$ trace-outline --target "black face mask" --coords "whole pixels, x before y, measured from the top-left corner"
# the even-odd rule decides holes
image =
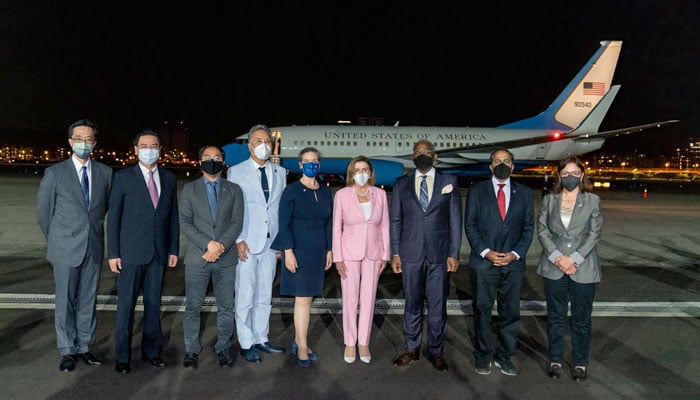
[[[561,180],[563,186],[567,191],[571,191],[578,187],[581,179],[573,176],[566,176],[568,177],[563,177]]]
[[[493,168],[493,170],[494,174],[497,179],[504,180],[508,178],[510,176],[511,172],[511,167],[505,164],[500,164]]]
[[[433,163],[433,161],[432,157],[425,155],[420,155],[416,157],[415,157],[413,161],[416,166],[418,170],[424,171],[428,170],[432,167]]]
[[[200,166],[201,170],[208,174],[213,175],[217,174],[223,170],[223,162],[210,159],[211,160],[201,161]]]

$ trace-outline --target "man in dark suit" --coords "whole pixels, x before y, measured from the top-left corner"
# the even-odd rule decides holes
[[[200,335],[200,315],[209,282],[211,279],[216,300],[218,337],[215,347],[220,366],[231,366],[233,361],[230,355],[231,339],[234,327],[234,299],[235,267],[238,261],[235,242],[243,227],[244,207],[243,193],[239,185],[221,178],[224,161],[224,151],[216,146],[204,146],[199,151],[200,168],[203,176],[185,185],[180,196],[180,224],[187,241],[185,264],[186,301],[183,328],[186,354],[183,364],[186,368],[198,368],[198,356],[201,350]]]
[[[469,264],[474,295],[473,305],[475,337],[474,349],[476,373],[490,374],[492,362],[506,375],[515,376],[518,371],[511,361],[516,349],[520,317],[520,297],[525,266],[525,256],[532,242],[534,226],[533,205],[533,193],[529,188],[510,179],[510,175],[514,168],[513,154],[506,149],[498,149],[491,154],[490,168],[493,174],[491,179],[474,184],[469,188],[466,201],[465,230],[471,249]],[[496,298],[498,306],[498,344],[494,353],[491,335],[491,313]]]
[[[55,325],[58,349],[62,359],[58,369],[62,371],[73,371],[79,359],[89,365],[100,365],[103,361],[88,348],[95,340],[96,317],[95,313],[97,292],[101,266],[104,258],[104,222],[112,175],[112,169],[90,158],[90,154],[96,144],[97,126],[93,121],[85,119],[74,122],[68,129],[68,141],[74,153],[69,159],[46,169],[38,190],[37,213],[38,224],[47,240],[47,258],[53,267],[55,284]]]
[[[176,176],[170,172],[157,167],[161,146],[160,136],[150,129],[144,129],[137,134],[134,140],[134,150],[138,155],[139,163],[135,166],[121,170],[114,174],[109,203],[110,213],[108,220],[108,257],[111,271],[118,274],[118,299],[115,329],[116,367],[117,373],[130,373],[131,339],[135,306],[139,292],[143,289],[143,313],[142,359],[155,366],[162,367],[167,366],[160,356],[163,344],[160,320],[161,291],[165,265],[172,268],[177,264],[179,249],[179,232]]]
[[[397,179],[392,191],[390,214],[390,235],[392,256],[391,265],[394,273],[401,273],[405,293],[404,326],[405,345],[404,351],[392,364],[402,367],[419,358],[422,338],[423,302],[427,302],[428,315],[427,320],[428,332],[427,349],[428,357],[434,368],[443,371],[448,369],[443,353],[446,330],[446,300],[449,288],[449,272],[457,271],[461,239],[461,225],[462,215],[460,194],[456,176],[438,173],[432,164],[438,159],[433,144],[426,140],[420,140],[414,145],[412,158],[418,169]]]

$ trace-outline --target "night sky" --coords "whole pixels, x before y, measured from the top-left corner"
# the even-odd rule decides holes
[[[631,147],[654,155],[684,144],[690,136],[700,139],[700,3],[695,1],[583,1],[547,2],[423,2],[417,6],[402,1],[304,2],[287,3],[215,1],[144,3],[128,7],[122,2],[98,2],[16,1],[0,7],[0,141],[33,144],[65,143],[65,130],[71,122],[85,117],[97,120],[103,130],[98,145],[103,147],[126,146],[139,128],[182,120],[190,128],[192,149],[206,142],[224,144],[255,124],[280,125],[331,124],[342,118],[357,121],[358,117],[382,117],[388,126],[399,120],[402,125],[445,126],[497,126],[542,112],[599,47],[600,40],[624,41],[613,83],[623,85],[600,129],[611,129],[670,119],[681,119],[679,124],[605,142],[604,151]]]

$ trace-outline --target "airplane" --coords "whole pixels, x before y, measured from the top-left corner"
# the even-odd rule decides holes
[[[670,120],[599,132],[600,125],[621,86],[611,84],[623,41],[601,41],[599,48],[548,107],[535,116],[496,127],[448,127],[400,126],[398,122],[392,126],[343,125],[318,125],[270,127],[274,140],[271,159],[294,173],[299,173],[298,154],[301,149],[312,146],[320,151],[322,158],[319,174],[334,174],[344,178],[350,158],[363,154],[371,159],[375,172],[375,185],[392,187],[397,178],[413,168],[412,155],[413,144],[420,139],[430,140],[435,146],[438,157],[435,167],[442,172],[460,176],[489,175],[490,153],[497,148],[507,148],[514,154],[516,170],[543,165],[550,161],[557,161],[569,155],[580,155],[600,149],[607,138],[624,135],[677,122],[679,120]],[[223,147],[228,166],[249,158],[246,132]]]

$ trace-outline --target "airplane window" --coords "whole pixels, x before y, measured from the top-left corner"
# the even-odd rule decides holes
[[[334,141],[333,144],[333,146],[337,146],[337,141]]]
[[[377,143],[376,142],[372,142],[372,146],[375,147],[377,146]]]
[[[355,140],[353,143],[353,146],[357,146],[357,142]]]
[[[294,143],[295,148],[298,144],[298,141],[295,140]]]
[[[368,141],[366,144],[367,148],[368,147],[370,146],[370,142]]]
[[[314,141],[314,146],[317,146],[318,144],[318,142],[316,141]]]

